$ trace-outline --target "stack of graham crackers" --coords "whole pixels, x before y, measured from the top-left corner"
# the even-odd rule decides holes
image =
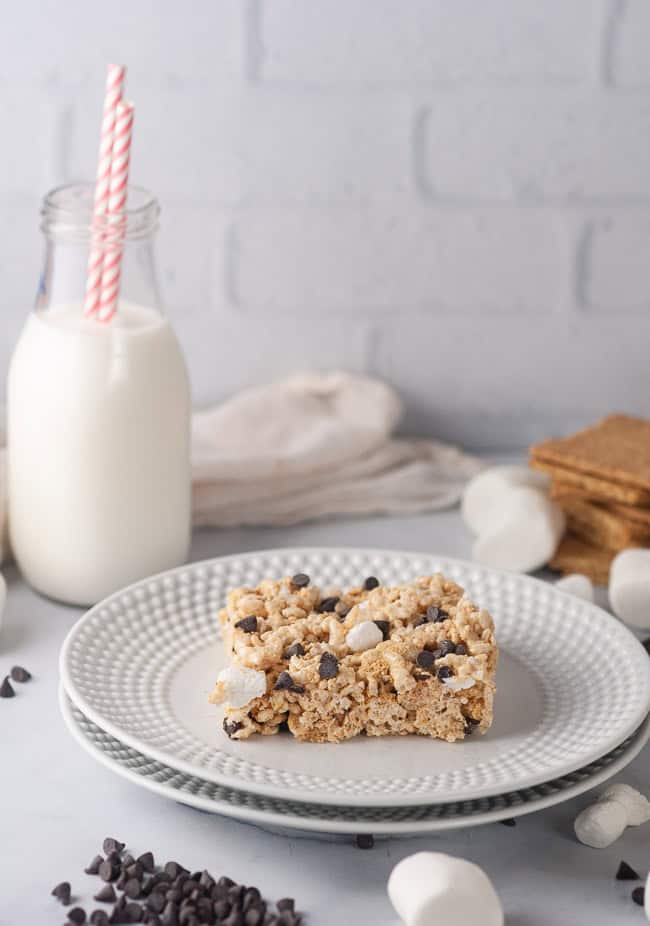
[[[549,566],[565,574],[577,572],[585,574],[598,584],[607,584],[611,562],[617,552],[629,547],[650,547],[650,421],[619,414],[607,417],[595,425],[566,438],[547,440],[531,448],[530,466],[549,475],[552,480],[552,496],[566,513],[568,530]]]

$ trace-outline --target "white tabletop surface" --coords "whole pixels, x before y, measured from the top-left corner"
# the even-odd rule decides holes
[[[124,841],[138,853],[151,848],[159,860],[177,859],[193,869],[206,867],[216,876],[223,874],[260,888],[269,899],[294,895],[310,926],[394,925],[398,922],[386,895],[386,880],[393,866],[406,855],[421,850],[443,851],[473,860],[487,870],[503,900],[508,926],[607,926],[644,923],[643,911],[629,899],[633,884],[613,879],[621,858],[645,874],[650,864],[650,824],[629,831],[610,849],[593,850],[578,844],[571,829],[574,816],[590,799],[586,796],[520,819],[514,829],[496,824],[430,837],[378,841],[371,851],[361,851],[350,842],[273,835],[254,827],[193,810],[144,791],[99,766],[67,734],[57,708],[57,656],[62,639],[81,612],[34,595],[10,567],[8,601],[0,637],[0,674],[18,662],[34,673],[33,682],[17,687],[17,698],[0,702],[0,926],[61,926],[65,912],[48,894],[60,880],[70,880],[75,894],[88,911],[95,907],[89,896],[98,881],[81,872],[108,834]],[[307,545],[372,546],[469,557],[470,541],[456,510],[427,516],[324,523],[291,528],[208,531],[196,534],[192,559],[272,547]],[[650,792],[650,752],[647,748],[618,779]]]

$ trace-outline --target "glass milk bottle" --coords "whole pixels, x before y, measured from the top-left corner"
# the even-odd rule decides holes
[[[88,605],[136,579],[183,563],[189,548],[191,483],[189,451],[190,405],[188,377],[178,341],[161,311],[152,244],[158,224],[159,206],[155,198],[142,189],[130,188],[125,222],[119,309],[109,323],[84,317],[83,303],[91,233],[93,186],[78,185],[58,188],[45,197],[41,225],[46,239],[45,259],[36,306],[28,318],[11,360],[8,381],[8,487],[10,536],[14,554],[26,579],[39,591],[60,601]]]

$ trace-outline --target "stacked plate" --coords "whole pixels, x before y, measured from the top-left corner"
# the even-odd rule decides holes
[[[486,823],[531,812],[565,800],[598,785],[625,767],[639,753],[650,735],[650,659],[641,645],[619,622],[595,606],[569,596],[538,580],[434,556],[369,550],[309,549],[264,552],[226,557],[177,569],[130,586],[93,608],[73,627],[61,651],[61,709],[73,737],[99,761],[138,786],[200,809],[270,827],[326,833],[415,834]],[[257,584],[261,579],[305,572],[320,586],[357,584],[370,574],[387,584],[405,582],[439,570],[463,586],[469,596],[494,615],[500,651],[494,725],[488,733],[453,745],[418,737],[358,738],[339,745],[300,744],[288,734],[231,742],[221,730],[221,711],[206,702],[217,673],[225,663],[216,615],[231,587]]]

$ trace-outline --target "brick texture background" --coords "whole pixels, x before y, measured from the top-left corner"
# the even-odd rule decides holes
[[[40,195],[56,184],[93,176],[106,61],[122,60],[129,65],[128,94],[138,105],[131,178],[159,194],[164,209],[159,244],[160,273],[169,313],[187,353],[197,404],[220,398],[242,386],[308,367],[340,367],[384,376],[399,389],[406,403],[405,431],[440,435],[476,448],[507,448],[572,428],[614,408],[650,414],[650,0],[229,0],[133,0],[106,5],[92,0],[21,0],[0,30],[0,294],[0,363],[4,369],[33,296],[42,258],[37,219]]]

